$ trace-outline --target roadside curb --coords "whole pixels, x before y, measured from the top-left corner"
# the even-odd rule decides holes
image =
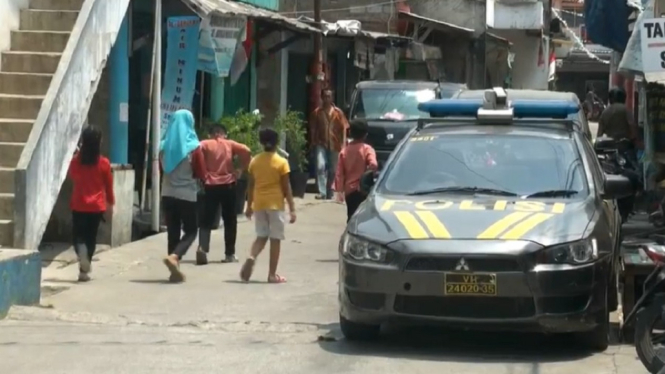
[[[41,293],[41,254],[37,251],[6,249],[0,249],[0,319],[5,318],[9,310],[14,305],[24,305],[26,306],[39,304]]]

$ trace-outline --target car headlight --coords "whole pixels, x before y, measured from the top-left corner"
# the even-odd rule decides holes
[[[571,264],[576,265],[583,264],[594,261],[598,258],[598,249],[596,239],[585,239],[580,241],[565,244],[543,249],[539,257],[539,263],[552,264]]]
[[[370,261],[380,263],[387,263],[392,261],[392,251],[380,245],[354,236],[347,234],[345,234],[342,240],[342,254],[353,259],[361,261]]]

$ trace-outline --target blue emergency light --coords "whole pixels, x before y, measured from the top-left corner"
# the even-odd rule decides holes
[[[508,108],[497,108],[496,110],[512,109],[514,118],[539,118],[566,119],[569,115],[579,112],[579,105],[573,102],[558,100],[515,100],[509,102]],[[442,99],[420,103],[418,107],[419,111],[428,112],[432,118],[441,117],[449,117],[453,116],[472,117],[476,117],[480,109],[483,109],[484,100],[480,99]],[[493,109],[484,108],[485,111],[492,111]]]

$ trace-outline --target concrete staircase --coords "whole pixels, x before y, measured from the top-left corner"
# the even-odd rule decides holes
[[[58,64],[84,0],[30,0],[30,7],[21,11],[19,30],[11,32],[11,49],[2,53],[0,67],[0,246],[13,246],[14,192],[14,171],[22,152]]]

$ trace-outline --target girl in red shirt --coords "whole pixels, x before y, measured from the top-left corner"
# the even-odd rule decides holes
[[[96,239],[99,226],[105,212],[111,211],[115,201],[113,187],[113,179],[109,160],[105,157],[100,155],[102,136],[99,129],[89,126],[83,130],[81,145],[71,162],[68,174],[73,183],[73,188],[70,205],[72,210],[73,240],[74,248],[78,256],[80,273],[78,281],[85,282],[90,280],[91,264],[96,247]]]

